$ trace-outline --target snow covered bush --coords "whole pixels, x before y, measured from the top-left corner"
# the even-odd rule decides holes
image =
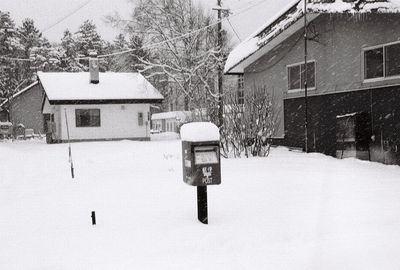
[[[243,154],[247,157],[252,156],[268,156],[271,144],[271,139],[275,131],[277,119],[273,104],[273,98],[266,87],[253,87],[252,91],[243,99],[239,99],[236,93],[228,93],[225,97],[225,101],[224,124],[221,130],[221,148],[224,155],[227,156],[241,157]]]

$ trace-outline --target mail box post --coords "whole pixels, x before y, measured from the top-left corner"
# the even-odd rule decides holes
[[[186,184],[197,187],[198,218],[203,224],[208,224],[207,195],[207,185],[217,185],[221,184],[220,148],[220,139],[218,127],[211,123],[205,122],[195,122],[186,124],[181,127],[182,151],[183,173],[183,180]]]

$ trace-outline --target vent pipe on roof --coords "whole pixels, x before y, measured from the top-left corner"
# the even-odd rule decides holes
[[[89,53],[89,67],[90,79],[90,83],[97,84],[99,83],[99,62],[97,56],[97,52],[93,51]]]

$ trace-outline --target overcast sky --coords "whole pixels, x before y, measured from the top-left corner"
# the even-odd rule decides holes
[[[126,0],[0,0],[0,10],[10,12],[12,17],[18,25],[23,19],[29,17],[34,20],[38,28],[44,31],[44,35],[51,41],[58,42],[62,36],[63,31],[67,28],[72,31],[76,31],[79,25],[86,19],[90,19],[95,22],[102,37],[108,40],[113,40],[119,31],[112,28],[103,21],[105,16],[117,10],[123,17],[127,17],[134,7]],[[293,0],[222,0],[223,7],[230,8],[233,16],[230,21],[242,40],[254,31],[273,15]],[[196,0],[203,4],[206,8],[210,9],[216,5],[217,0]],[[225,22],[224,28],[229,29],[232,27]],[[238,39],[232,34],[233,42],[237,43]]]

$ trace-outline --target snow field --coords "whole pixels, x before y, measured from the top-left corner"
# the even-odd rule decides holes
[[[196,189],[182,182],[181,141],[170,141],[136,142],[127,141],[115,142],[73,143],[72,147],[76,176],[73,181],[70,175],[67,144],[49,145],[39,141],[0,144],[0,152],[8,159],[2,159],[0,171],[0,269],[32,269],[36,270],[103,269],[398,269],[400,262],[398,251],[400,247],[400,168],[350,159],[339,160],[321,155],[290,152],[282,148],[273,149],[269,158],[222,159],[222,185],[208,187],[209,225],[200,224],[196,218]],[[92,210],[96,211],[97,226],[92,227],[90,216]]]

